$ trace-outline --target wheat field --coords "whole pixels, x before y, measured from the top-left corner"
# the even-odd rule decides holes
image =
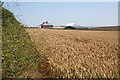
[[[44,54],[47,57],[49,65],[49,69],[48,69],[42,71],[46,72],[46,70],[52,70],[51,74],[50,72],[49,75],[49,76],[54,77],[61,76],[71,78],[69,77],[86,78],[116,78],[119,76],[118,71],[118,32],[116,31],[96,31],[78,30],[60,30],[48,29],[32,28],[28,28],[26,29],[40,54]],[[42,65],[45,67],[47,66]]]

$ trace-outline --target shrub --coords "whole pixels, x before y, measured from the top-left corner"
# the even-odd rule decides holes
[[[9,11],[3,8],[2,11],[2,47],[3,51],[2,58],[2,64],[3,78],[8,78],[12,77],[12,78],[16,77],[17,78],[23,75],[21,74],[26,71],[32,67],[32,66],[36,67],[37,66],[33,66],[39,62],[39,57],[40,57],[37,50],[36,49],[33,44],[28,34],[23,27],[24,26],[20,26],[20,22],[16,20],[12,12]]]

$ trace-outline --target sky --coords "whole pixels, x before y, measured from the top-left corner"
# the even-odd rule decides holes
[[[22,23],[26,24],[30,26],[36,26],[40,25],[43,21],[47,21],[55,25],[55,26],[66,25],[68,23],[74,23],[85,26],[96,26],[113,25],[118,25],[118,3],[116,2],[19,2],[20,6],[18,8],[14,6],[16,8],[10,9],[17,15],[23,15],[17,18],[22,22],[20,23]],[[13,6],[14,3],[10,3],[9,1],[10,6]]]
[[[119,2],[119,0],[1,0],[4,2],[11,2],[15,1],[20,2]]]

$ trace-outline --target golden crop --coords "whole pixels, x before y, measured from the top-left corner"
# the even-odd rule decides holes
[[[48,62],[52,65],[51,69],[58,74],[57,76],[69,77],[88,78],[101,78],[99,77],[108,78],[114,78],[119,76],[118,71],[118,32],[116,31],[96,31],[70,30],[62,30],[44,29],[29,29],[28,27],[27,31],[29,34],[32,40],[35,44],[37,49],[48,58]]]

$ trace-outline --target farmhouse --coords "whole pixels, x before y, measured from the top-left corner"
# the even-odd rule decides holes
[[[53,26],[50,22],[49,24],[47,20],[46,22],[44,22],[40,25],[42,29],[43,28],[53,28]]]

